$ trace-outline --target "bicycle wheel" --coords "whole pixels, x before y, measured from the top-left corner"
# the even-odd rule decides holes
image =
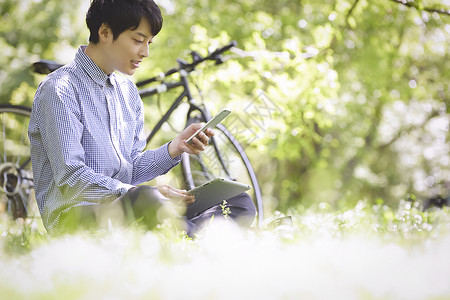
[[[183,153],[181,164],[184,179],[188,190],[207,182],[215,178],[220,177],[226,178],[248,184],[252,186],[251,195],[257,210],[257,225],[263,224],[263,210],[262,197],[256,175],[250,162],[242,147],[232,134],[220,123],[214,130],[216,135],[210,139],[210,145],[202,153],[195,155]],[[193,122],[197,122],[200,120],[189,120],[188,125]]]
[[[34,197],[30,154],[29,141],[27,133],[27,129],[30,117],[31,111],[29,107],[13,105],[0,105],[0,133],[2,136],[0,143],[0,212],[6,212],[15,219],[22,218],[27,218],[29,215],[29,205]]]

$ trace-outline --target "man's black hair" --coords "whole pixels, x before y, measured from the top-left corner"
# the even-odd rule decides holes
[[[86,15],[86,24],[90,31],[89,41],[95,44],[99,42],[99,36],[98,32],[101,25],[103,23],[107,24],[111,29],[113,34],[113,39],[116,40],[121,33],[129,29],[134,30],[138,27],[142,17],[145,17],[148,21],[150,25],[152,35],[155,36],[161,30],[163,21],[160,9],[153,0],[93,0],[89,9]]]

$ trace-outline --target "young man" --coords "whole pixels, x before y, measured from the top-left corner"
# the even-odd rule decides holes
[[[86,16],[86,22],[91,34],[88,46],[80,46],[74,61],[49,75],[40,85],[36,93],[28,131],[31,145],[31,153],[36,195],[43,222],[49,232],[56,232],[99,224],[103,215],[109,220],[120,217],[128,220],[143,217],[144,223],[151,227],[160,222],[161,211],[170,212],[170,216],[177,216],[172,209],[174,202],[186,206],[196,200],[185,191],[168,186],[151,187],[146,185],[135,187],[167,172],[179,163],[182,152],[197,153],[204,150],[213,133],[210,129],[196,139],[192,145],[185,142],[202,124],[193,124],[180,133],[174,140],[155,150],[143,151],[146,142],[143,130],[143,105],[135,86],[129,79],[114,73],[115,70],[131,76],[148,55],[148,49],[155,35],[162,29],[162,17],[159,8],[152,0],[93,0]],[[256,210],[248,194],[242,194],[228,200],[231,212],[230,217],[248,227],[255,217]],[[220,216],[222,211],[218,205],[189,220],[179,216],[190,235],[214,215]]]

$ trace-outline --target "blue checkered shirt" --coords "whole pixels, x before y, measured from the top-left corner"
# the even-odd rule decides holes
[[[31,147],[31,155],[35,186],[36,198],[43,222],[47,229],[56,229],[60,222],[61,214],[75,206],[86,205],[96,205],[111,201],[124,194],[132,187],[166,173],[180,161],[179,157],[173,159],[169,154],[167,144],[155,150],[143,151],[146,145],[144,132],[143,105],[136,87],[129,79],[116,74],[106,75],[84,52],[85,46],[80,46],[74,61],[48,75],[38,88],[34,100],[28,131]]]

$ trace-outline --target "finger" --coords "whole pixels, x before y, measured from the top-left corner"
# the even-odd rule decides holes
[[[189,126],[188,127],[191,132],[194,133],[201,128],[202,128],[205,123],[194,123]]]
[[[173,195],[171,195],[170,199],[172,199],[172,201],[178,205],[189,205],[193,203],[194,203],[195,199],[194,196],[190,195],[180,194],[173,192]]]
[[[185,152],[191,154],[197,154],[203,151],[205,147],[198,139],[194,138],[192,141],[192,144],[189,144],[184,141],[184,147],[181,149]]]
[[[158,191],[160,195],[158,196],[163,200],[170,200],[169,194],[165,188],[166,187],[160,186],[157,187],[157,192],[155,191],[157,195],[157,193]]]
[[[198,154],[205,150],[205,149],[207,145],[205,145],[198,140],[197,139],[196,143],[194,138],[192,141],[192,145],[190,142],[189,144],[184,141],[183,142],[182,146],[179,148],[184,152],[185,152],[189,154]]]
[[[202,151],[206,148],[205,147],[207,144],[204,143],[201,138],[197,137],[193,140],[193,146],[198,150]],[[201,134],[206,137],[207,136],[202,133]]]
[[[168,188],[176,193],[183,195],[191,195],[186,191],[188,190],[182,190],[175,188],[171,186],[168,186]]]
[[[185,196],[183,200],[184,203],[188,205],[189,205],[195,202],[195,200],[194,196]]]
[[[204,146],[208,145],[209,139],[209,138],[205,133],[201,132],[197,137],[203,145],[206,145]]]
[[[193,154],[193,153],[190,147],[191,147],[191,144],[186,142],[186,140],[183,140],[180,146],[180,150],[189,154]]]
[[[186,139],[193,135],[194,134],[198,131],[203,127],[203,124],[201,123],[194,123],[187,127],[182,133],[183,137],[184,135]]]
[[[168,192],[170,196],[171,197],[176,198],[180,198],[184,197],[184,194],[179,193],[178,191],[173,189],[169,189]]]
[[[179,191],[179,190],[169,185],[167,185],[167,188],[173,191]]]
[[[159,185],[158,187],[157,185],[157,190],[166,197],[167,197],[168,194],[167,187],[166,185]]]
[[[186,190],[179,190],[179,194],[180,193],[186,196],[191,196],[191,194]]]
[[[208,128],[205,132],[206,134],[209,138],[215,135],[214,129],[213,131],[211,128]]]

